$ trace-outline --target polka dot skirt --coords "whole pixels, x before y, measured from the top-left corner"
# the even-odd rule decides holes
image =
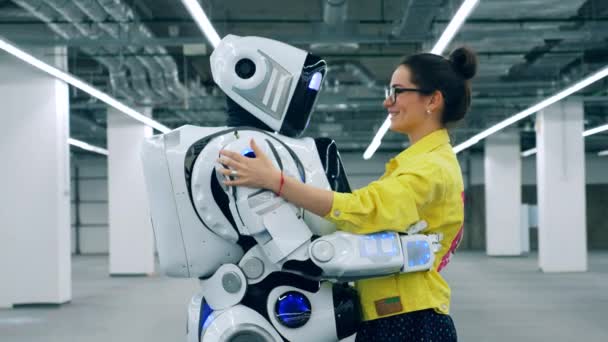
[[[450,316],[438,313],[432,309],[427,309],[369,321],[363,322],[359,329],[356,338],[356,342],[375,341],[391,342],[404,341],[427,342],[457,342],[457,333],[453,322]]]

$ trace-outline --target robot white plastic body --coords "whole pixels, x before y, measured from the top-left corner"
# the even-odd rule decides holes
[[[257,130],[222,127],[216,128],[185,126],[166,134],[153,137],[144,142],[142,155],[153,223],[162,273],[176,277],[195,277],[201,279],[201,293],[194,296],[189,309],[189,334],[205,341],[233,340],[239,336],[248,340],[270,336],[279,342],[278,333],[293,341],[307,340],[312,336],[319,341],[335,341],[339,339],[334,307],[347,305],[350,316],[340,320],[351,320],[351,327],[341,330],[354,332],[354,322],[359,320],[356,294],[320,281],[321,272],[308,272],[314,265],[310,262],[309,249],[313,236],[328,235],[336,230],[332,224],[315,215],[300,210],[271,193],[246,188],[228,189],[221,186],[221,176],[216,171],[219,150],[227,148],[248,154],[245,143],[252,138],[256,139],[272,158],[278,158],[285,173],[303,178],[310,185],[330,189],[314,139],[293,139]],[[278,321],[284,310],[274,306],[286,305],[279,299],[290,293],[307,303],[300,318],[288,317],[284,320],[291,328]],[[244,253],[244,237],[252,237],[255,244]],[[290,261],[305,264],[287,271],[283,267]],[[226,217],[225,205],[230,207],[230,219]],[[232,196],[227,203],[221,193]],[[257,311],[242,303],[257,307]],[[248,297],[247,291],[255,292]]]
[[[325,159],[332,158],[335,165],[342,166],[335,156],[327,155],[311,138],[295,139],[250,128],[206,127],[184,126],[169,133],[149,138],[143,146],[143,159],[150,205],[162,272],[175,277],[195,277],[201,279],[201,293],[194,296],[189,311],[189,334],[206,341],[230,341],[241,338],[277,341],[277,333],[291,341],[309,340],[313,336],[315,341],[334,341],[352,334],[359,319],[358,299],[356,293],[346,285],[339,285],[321,280],[345,281],[383,275],[428,269],[432,266],[438,241],[432,236],[418,234],[401,236],[390,232],[360,236],[336,231],[334,225],[317,216],[296,207],[270,192],[242,187],[229,189],[221,185],[223,176],[216,172],[219,151],[226,148],[250,156],[248,142],[253,138],[284,173],[318,188],[331,189],[328,175],[319,155],[324,152]]]
[[[243,187],[226,188],[216,170],[220,150],[227,149],[255,158],[248,146],[252,138],[285,174],[315,187],[345,192],[350,191],[335,144],[329,139],[296,138],[306,128],[325,73],[325,61],[301,50],[276,41],[257,37],[240,37],[229,35],[223,39],[211,56],[211,70],[215,81],[231,99],[278,134],[250,127],[206,127],[184,126],[173,131],[147,139],[143,146],[142,157],[152,219],[162,272],[168,276],[200,278],[201,292],[193,296],[188,311],[188,342],[240,341],[336,341],[352,336],[360,319],[358,296],[345,282],[356,279],[430,269],[439,246],[438,237],[418,234],[404,235],[388,232],[362,236],[336,231],[332,224],[285,201],[271,192]]]

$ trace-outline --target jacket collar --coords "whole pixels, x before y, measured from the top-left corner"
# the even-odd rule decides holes
[[[425,136],[413,145],[410,146],[390,161],[389,164],[401,164],[406,162],[409,158],[429,152],[435,149],[440,146],[450,143],[450,139],[448,133],[446,129],[440,129],[429,134]]]

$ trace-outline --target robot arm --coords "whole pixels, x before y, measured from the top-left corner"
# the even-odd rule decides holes
[[[342,280],[352,280],[401,273],[424,271],[432,268],[435,259],[434,255],[441,248],[440,241],[442,236],[421,234],[403,235],[389,231],[366,235],[358,235],[345,232],[337,232],[320,238],[312,242],[310,246],[310,259],[324,271],[324,277]]]

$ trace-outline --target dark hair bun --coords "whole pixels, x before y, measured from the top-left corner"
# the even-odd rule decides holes
[[[453,51],[450,55],[449,60],[455,72],[459,74],[466,80],[472,79],[475,75],[477,70],[477,63],[478,65],[476,54],[471,50],[465,47],[459,47]]]

